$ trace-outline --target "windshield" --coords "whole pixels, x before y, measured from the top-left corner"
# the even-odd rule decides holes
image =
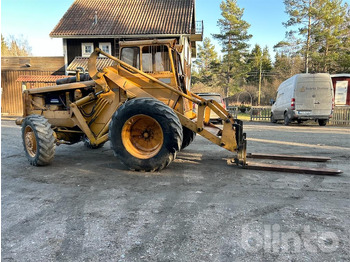
[[[146,46],[142,48],[142,68],[143,72],[150,73],[158,72],[171,71],[170,61],[169,56],[169,54],[167,46]]]
[[[141,48],[142,53],[141,55],[142,57],[141,70],[146,73],[165,72],[171,72],[171,66],[169,54],[168,47],[164,45],[160,46],[145,46]],[[121,60],[134,67],[140,69],[140,47],[124,47],[121,51]]]

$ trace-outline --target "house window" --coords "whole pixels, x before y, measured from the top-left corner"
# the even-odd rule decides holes
[[[82,43],[82,57],[89,57],[93,51],[94,49],[93,43]]]
[[[107,54],[111,55],[111,43],[107,42],[103,43],[99,43],[99,48],[106,53],[109,53]]]

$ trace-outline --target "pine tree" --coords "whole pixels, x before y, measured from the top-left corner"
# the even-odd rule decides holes
[[[268,80],[270,80],[270,78],[269,74],[272,69],[272,64],[271,59],[269,53],[268,47],[266,47],[262,50],[260,46],[257,43],[254,48],[252,50],[249,55],[250,59],[248,60],[250,67],[249,77],[247,79],[248,82],[252,82],[256,84],[258,83],[259,76],[260,72],[261,69],[262,72],[262,77]]]
[[[1,36],[1,55],[4,56],[27,56],[31,55],[31,48],[28,43],[28,41],[21,36],[21,38],[16,38],[13,36],[9,37],[11,38],[9,46],[2,35]]]
[[[312,27],[317,21],[313,21],[316,11],[314,4],[317,0],[283,0],[286,8],[286,13],[290,16],[289,20],[285,23],[283,23],[286,27],[299,26],[297,31],[301,35],[305,37],[305,41],[303,41],[304,45],[305,72],[307,73],[309,68],[309,60],[311,40],[311,31]],[[292,30],[287,33],[291,36],[297,32]],[[294,42],[299,44],[301,42]]]
[[[284,0],[286,12],[289,16],[289,20],[283,25],[294,29],[287,33],[288,40],[279,43],[280,48],[284,43],[298,50],[293,54],[302,53],[304,57],[305,67],[305,72],[308,72],[310,67],[314,71],[324,72],[336,70],[337,65],[333,62],[339,57],[339,53],[344,47],[344,37],[349,38],[349,27],[344,25],[348,20],[347,11],[348,13],[348,6],[346,3],[342,5],[342,0]]]
[[[203,45],[198,45],[198,51],[197,58],[194,63],[196,66],[197,71],[196,78],[197,78],[195,82],[197,81],[210,86],[214,80],[213,78],[214,78],[213,66],[219,62],[218,56],[216,50],[215,52],[215,47],[211,42],[210,38],[206,37],[203,41]]]
[[[1,35],[1,56],[9,56],[9,49],[7,44],[2,34]]]
[[[346,22],[347,6],[341,6],[341,0],[319,0],[321,7],[317,10],[317,14],[319,23],[313,28],[314,42],[316,49],[314,53],[318,59],[312,59],[319,63],[312,63],[314,67],[316,67],[318,72],[335,72],[337,69],[336,61],[338,57],[340,52],[345,48],[344,43],[342,40],[344,37],[348,38],[350,29],[343,26]]]
[[[220,34],[212,35],[220,41],[224,55],[221,68],[221,76],[225,74],[226,82],[224,86],[224,93],[226,97],[229,95],[230,87],[232,90],[232,85],[238,86],[240,81],[247,75],[249,68],[244,61],[244,59],[248,53],[248,45],[247,41],[253,36],[247,33],[250,26],[247,22],[242,19],[244,9],[239,8],[236,0],[224,0],[220,5],[222,18],[218,20],[218,25],[220,28]]]

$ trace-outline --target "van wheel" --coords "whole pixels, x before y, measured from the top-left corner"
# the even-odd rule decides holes
[[[303,121],[300,119],[298,119],[297,122],[299,124],[301,124]]]
[[[277,123],[277,121],[274,117],[273,113],[271,113],[271,115],[270,119],[271,123]]]
[[[181,149],[183,138],[183,133],[182,126],[179,119],[173,110],[162,102],[152,98],[136,98],[126,102],[114,113],[109,128],[109,137],[112,149],[114,153],[125,166],[132,170],[139,171],[144,171],[148,172],[161,170],[170,164],[176,157],[177,152]]]
[[[327,122],[327,120],[325,119],[319,119],[318,122],[320,126],[326,126]]]
[[[284,114],[284,125],[287,126],[288,126],[290,122],[290,117],[289,119],[288,115],[286,111]]]

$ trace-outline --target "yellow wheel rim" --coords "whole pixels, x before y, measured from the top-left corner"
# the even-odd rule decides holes
[[[25,128],[24,135],[25,146],[26,150],[31,157],[35,157],[35,156],[37,152],[37,143],[34,131],[33,130],[30,126],[26,126]]]
[[[147,159],[151,158],[157,154],[160,150],[163,144],[164,137],[162,129],[158,122],[154,118],[144,115],[135,115],[127,120],[124,125],[122,129],[122,141],[124,146],[129,153],[133,156],[140,159]]]

